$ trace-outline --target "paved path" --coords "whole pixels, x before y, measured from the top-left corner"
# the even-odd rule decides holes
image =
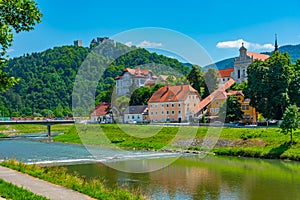
[[[61,186],[55,185],[46,181],[35,178],[26,174],[21,173],[5,167],[0,166],[0,178],[7,182],[9,182],[13,184],[31,191],[32,192],[39,195],[44,196],[52,200],[65,200],[69,199],[76,200],[91,200],[92,198],[80,193],[66,188]],[[0,199],[1,200],[1,196]]]

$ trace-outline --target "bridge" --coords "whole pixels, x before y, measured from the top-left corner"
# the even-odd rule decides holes
[[[49,138],[51,135],[51,125],[60,124],[74,124],[75,122],[75,120],[11,120],[9,121],[0,121],[0,125],[13,125],[28,124],[32,124],[43,125],[47,126],[47,134]]]

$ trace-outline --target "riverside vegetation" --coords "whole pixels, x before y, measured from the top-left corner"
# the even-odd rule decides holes
[[[0,180],[0,197],[7,198],[5,199],[23,200],[33,200],[31,199],[40,200],[47,200],[48,198],[37,195],[27,190],[16,186],[10,183],[6,182],[1,179]]]
[[[180,149],[193,151],[199,151],[206,150],[201,147],[203,140],[207,134],[208,128],[206,127],[182,127],[184,130],[184,134],[174,142],[165,149],[165,147],[175,136],[180,128],[176,127],[142,126],[120,125],[115,125],[89,125],[73,126],[64,134],[54,137],[54,141],[72,143],[80,143],[96,145],[109,145],[113,144],[126,149],[157,150],[176,150]],[[218,155],[238,156],[262,158],[300,160],[300,133],[299,128],[294,134],[294,142],[292,146],[289,141],[289,137],[283,134],[279,128],[220,128],[215,127],[214,129],[221,132],[219,139],[215,146],[211,151]],[[196,132],[195,138],[191,138],[191,135]],[[136,134],[133,136],[128,133],[129,131]],[[185,149],[187,143],[192,145]],[[109,139],[107,142],[105,138]],[[154,135],[153,133],[158,133]]]
[[[105,124],[106,125],[56,125],[52,127],[53,130],[64,133],[57,136],[53,137],[53,141],[60,142],[81,144],[104,145],[111,145],[111,143],[122,148],[131,149],[150,150],[176,150],[185,148],[185,144],[192,144],[186,149],[193,152],[205,150],[201,147],[204,137],[207,135],[208,127],[181,127],[185,130],[179,139],[167,147],[170,149],[165,149],[165,146],[174,138],[178,131],[179,127],[167,127],[153,126],[149,125],[145,126]],[[293,145],[290,144],[288,135],[284,135],[279,128],[227,128],[215,127],[216,131],[221,131],[219,139],[215,146],[211,151],[218,155],[238,156],[264,158],[281,159],[300,160],[300,132],[298,128],[294,133],[294,140]],[[31,125],[16,125],[12,126],[0,126],[0,136],[5,136],[15,134],[46,132],[45,126]],[[196,138],[191,138],[194,133]],[[16,132],[8,132],[13,129]]]
[[[133,193],[123,189],[119,189],[115,188],[113,189],[109,189],[104,185],[103,181],[95,179],[87,179],[84,177],[80,177],[79,175],[68,173],[66,169],[62,167],[42,167],[35,165],[27,165],[23,163],[14,160],[5,161],[1,163],[1,165],[30,175],[50,182],[56,184],[72,189],[92,197],[99,199],[127,199],[134,200],[143,199],[143,198],[138,191],[133,192]],[[38,197],[33,199],[39,199]],[[0,185],[1,187],[1,180]],[[1,194],[1,188],[0,191]]]

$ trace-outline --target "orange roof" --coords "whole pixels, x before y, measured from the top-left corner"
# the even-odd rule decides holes
[[[233,90],[231,91],[230,91],[226,94],[231,95],[239,95],[244,96],[243,92],[241,91],[243,90]]]
[[[265,60],[271,56],[264,54],[263,54],[252,52],[247,52],[247,55],[251,57],[255,60],[256,59],[264,61]]]
[[[228,69],[218,70],[218,74],[219,78],[231,77],[231,72],[235,71],[234,70],[234,68],[230,68]]]
[[[141,70],[139,66],[137,69],[125,68],[122,73],[122,74],[118,76],[115,78],[116,80],[122,78],[123,74],[127,72],[131,74],[131,75],[136,77],[137,78],[141,78],[145,77],[145,78],[150,74],[148,73],[152,73],[152,71],[150,70]]]
[[[151,97],[148,102],[148,103],[161,102],[172,102],[183,101],[187,99],[190,93],[191,94],[198,95],[198,93],[194,88],[189,85],[180,85],[178,86],[166,86],[162,87],[155,92]]]
[[[199,112],[208,105],[215,99],[225,98],[227,95],[225,91],[226,90],[234,84],[235,82],[231,77],[229,80],[222,85],[216,90],[207,97],[200,102],[197,106],[192,109],[192,112],[195,114]]]
[[[104,102],[102,103],[95,108],[95,109],[91,114],[91,116],[103,116],[107,114],[109,106],[111,105],[105,102]]]

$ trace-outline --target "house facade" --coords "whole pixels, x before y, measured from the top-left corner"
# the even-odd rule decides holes
[[[197,91],[189,85],[180,85],[178,86],[166,86],[162,87],[154,93],[151,97],[148,102],[148,108],[149,120],[155,122],[181,122],[185,121],[187,122],[191,121],[194,117],[193,108],[200,103],[200,97]]]
[[[230,68],[228,69],[218,70],[217,74],[218,74],[219,83],[219,87],[225,83],[230,80],[231,76],[231,74],[234,70],[234,68]]]
[[[136,106],[128,106],[124,112],[124,118],[123,122],[126,123],[143,122],[148,121],[148,106],[146,105],[140,105]]]
[[[94,109],[95,110],[91,113],[90,120],[93,123],[106,123],[108,119],[107,115],[108,113],[109,107],[110,109],[110,104],[105,102],[104,102],[100,104]]]
[[[128,94],[130,91],[130,86],[131,88],[134,84],[137,88],[139,88],[143,86],[148,82],[146,81],[154,81],[158,78],[155,76],[154,76],[151,70],[141,70],[139,66],[137,69],[133,69],[127,68],[124,69],[121,75],[120,75],[115,78],[116,82],[116,91],[118,96],[122,96]]]

